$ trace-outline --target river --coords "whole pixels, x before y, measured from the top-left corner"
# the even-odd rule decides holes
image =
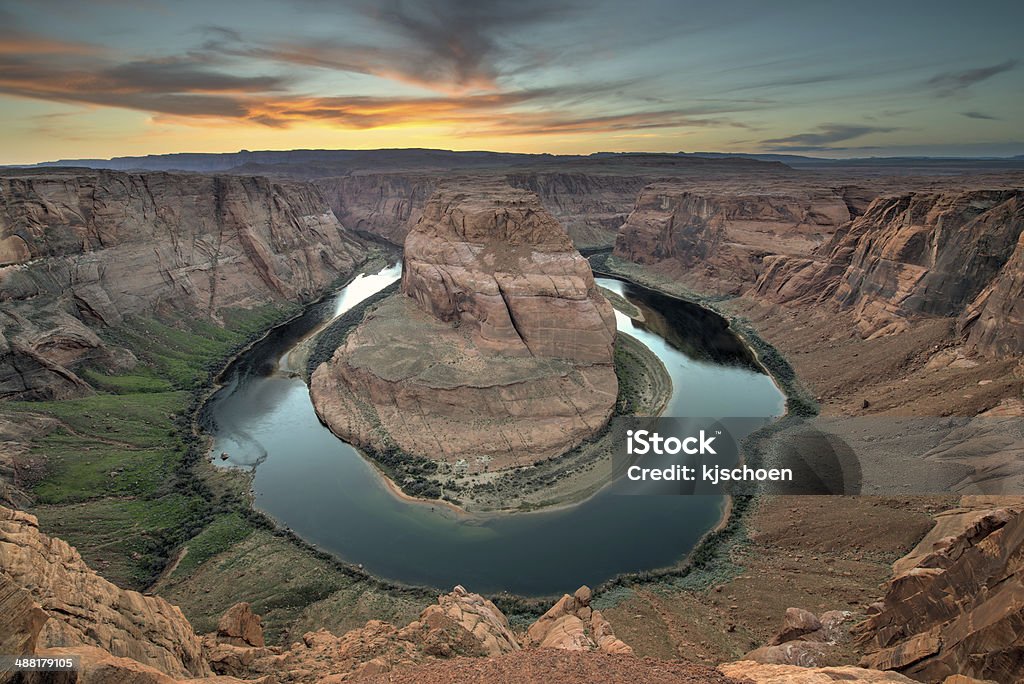
[[[213,439],[212,454],[228,453],[224,467],[252,468],[256,507],[311,543],[384,579],[445,589],[459,583],[478,593],[506,591],[525,596],[544,596],[570,592],[585,583],[594,586],[619,574],[673,566],[721,519],[725,500],[722,496],[621,496],[607,488],[575,506],[525,513],[464,515],[444,506],[406,500],[395,495],[358,451],[333,435],[316,417],[305,382],[288,371],[287,357],[297,343],[326,318],[343,313],[401,277],[399,265],[354,280],[333,299],[311,308],[305,317],[267,337],[226,371],[224,386],[208,402],[203,419]],[[642,324],[616,311],[618,329],[637,338],[661,358],[673,379],[673,392],[665,416],[772,417],[783,414],[785,398],[771,379],[757,368],[748,350],[717,314],[631,283],[599,277],[599,284],[622,295],[644,313]]]

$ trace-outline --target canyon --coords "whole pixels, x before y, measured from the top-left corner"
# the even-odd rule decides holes
[[[198,317],[217,323],[229,310],[250,309],[266,304],[308,301],[353,269],[365,248],[340,224],[319,192],[308,185],[272,182],[265,178],[153,174],[127,174],[103,171],[71,170],[45,173],[26,172],[0,177],[3,235],[0,244],[0,319],[4,323],[0,344],[0,396],[9,399],[69,398],[91,392],[89,385],[74,373],[75,366],[91,363],[112,371],[127,370],[137,363],[130,350],[102,341],[96,331],[121,326],[127,318],[152,315]]]
[[[111,391],[117,377],[157,389],[147,371],[173,350],[239,327],[255,335],[352,277],[364,262],[403,244],[403,289],[375,306],[350,332],[333,360],[312,373],[322,418],[348,440],[374,445],[375,426],[412,454],[438,448],[455,464],[469,452],[479,469],[523,463],[525,453],[552,456],[592,434],[607,419],[616,398],[616,376],[610,365],[615,326],[579,248],[600,248],[594,268],[711,306],[786,361],[793,383],[786,389],[824,417],[977,417],[1018,422],[1024,416],[1024,224],[1019,169],[790,167],[774,162],[621,155],[588,159],[477,156],[448,168],[451,157],[357,153],[343,160],[200,160],[204,168],[182,168],[180,160],[126,162],[128,171],[46,168],[0,172],[0,641],[19,652],[80,654],[86,667],[80,681],[104,681],[132,672],[139,682],[234,676],[249,681],[513,681],[526,668],[568,680],[606,672],[609,681],[1014,681],[1021,654],[1020,494],[1012,444],[992,449],[1004,431],[955,433],[936,459],[975,469],[981,491],[929,493],[925,496],[763,497],[735,515],[739,542],[713,544],[689,572],[587,591],[526,609],[457,588],[426,609],[431,592],[387,587],[250,518],[245,477],[216,472],[203,457],[177,460],[159,472],[163,488],[149,489],[148,472],[133,468],[190,416],[185,395],[249,338],[237,335],[159,385],[160,392]],[[140,517],[126,518],[136,505],[162,506],[191,487],[208,503],[176,536]],[[449,389],[465,442],[437,446],[437,436],[455,430],[431,414],[424,398]],[[53,453],[74,453],[87,471],[68,471],[100,493],[55,497],[53,480],[68,467]],[[525,398],[494,390],[504,379],[481,361],[498,355],[518,380],[532,383]],[[521,451],[503,440],[493,454],[481,451],[515,422],[494,423],[492,413],[522,417],[514,432],[524,440]],[[120,547],[105,530],[117,525],[117,534],[146,544]],[[167,445],[166,453],[193,453],[190,442]],[[156,402],[135,421],[132,401]],[[476,385],[456,387],[451,378],[476,378]],[[142,580],[123,568],[145,564]]]

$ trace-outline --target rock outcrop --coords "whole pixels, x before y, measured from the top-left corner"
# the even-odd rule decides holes
[[[610,624],[599,611],[591,607],[592,592],[588,587],[582,586],[571,596],[566,594],[528,629],[525,641],[529,646],[543,648],[553,648],[577,651],[588,651],[599,650],[606,653],[633,654],[632,648],[616,637]]]
[[[122,324],[127,316],[177,313],[217,321],[224,310],[283,301],[304,301],[321,293],[327,285],[350,272],[364,249],[342,227],[319,192],[311,185],[274,182],[264,178],[73,170],[13,171],[0,176],[0,398],[61,398],[88,393],[88,388],[74,373],[75,366],[86,361],[117,371],[135,363],[129,352],[104,345],[94,330]]]
[[[829,611],[817,616],[807,610],[791,607],[786,610],[783,625],[775,636],[765,645],[746,654],[743,659],[768,664],[795,665],[803,667],[818,667],[826,664],[837,643],[849,640],[848,629],[851,613],[844,611]]]
[[[765,258],[765,268],[752,291],[755,296],[776,301],[836,305],[851,312],[862,335],[866,337],[902,332],[916,316],[956,318],[970,345],[990,354],[1019,354],[1024,351],[1024,321],[1020,296],[1024,282],[1024,190],[973,190],[936,193],[912,193],[876,199],[864,214],[842,228],[814,256],[798,258],[779,256]]]
[[[351,441],[380,450],[396,447],[408,453],[453,461],[475,458],[474,467],[498,468],[533,462],[562,453],[602,429],[614,409],[617,387],[612,355],[615,331],[613,307],[600,295],[587,261],[580,256],[556,221],[541,207],[534,194],[488,182],[440,191],[427,204],[422,218],[406,240],[401,295],[385,300],[351,333],[330,360],[312,373],[311,392],[318,414],[337,434]]]
[[[130,658],[172,677],[187,678],[210,674],[200,640],[180,610],[162,599],[122,589],[103,579],[87,566],[74,548],[63,541],[40,533],[36,517],[22,512],[0,507],[0,576],[4,587],[18,587],[48,616],[36,638],[38,648],[95,646],[117,657]],[[15,594],[12,619],[27,625],[29,635],[40,615],[25,603],[26,596]]]
[[[260,617],[253,612],[249,603],[243,602],[234,605],[222,616],[218,623],[216,638],[218,642],[239,646],[246,646],[261,647],[265,646],[263,631]]]
[[[35,653],[38,643],[39,635],[48,617],[39,605],[32,599],[31,595],[5,574],[0,574],[0,654],[11,656],[29,655]],[[1,673],[0,675],[0,681],[4,681]]]
[[[835,684],[835,682],[849,682],[869,684],[913,684],[914,680],[900,674],[851,666],[813,668],[790,665],[760,663],[748,660],[734,662],[718,666],[719,671],[735,679],[756,684]]]
[[[856,628],[859,641],[867,653],[861,664],[876,669],[896,670],[919,681],[937,682],[956,674],[1008,683],[1024,681],[1024,638],[1024,514],[1018,498],[1016,506],[978,510],[963,509],[940,516],[938,524],[912,553],[894,564],[895,575],[887,585],[882,603],[874,608],[874,614]]]
[[[707,188],[679,181],[650,184],[642,191],[632,212],[619,230],[615,243],[614,256],[640,264],[657,265],[673,274],[685,274],[688,281],[710,289],[735,291],[756,281],[762,258],[774,253],[799,254],[810,252],[851,217],[851,208],[840,189],[764,187],[759,191],[749,188]]]

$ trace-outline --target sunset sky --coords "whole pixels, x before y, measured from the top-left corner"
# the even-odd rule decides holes
[[[787,152],[822,156],[945,155],[1024,155],[1024,3],[1017,1],[727,1],[635,0],[631,2],[512,0],[471,1],[207,0],[0,0],[0,164],[187,151],[214,152],[253,149],[426,147],[531,152],[674,151]]]

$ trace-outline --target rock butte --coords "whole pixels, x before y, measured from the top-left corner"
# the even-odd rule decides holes
[[[329,360],[313,372],[310,389],[318,413],[337,435],[358,444],[384,448],[394,445],[408,453],[448,460],[487,459],[490,468],[510,467],[558,455],[603,429],[612,412],[618,391],[613,362],[615,327],[613,308],[599,292],[587,261],[576,251],[564,230],[541,206],[535,194],[498,183],[480,182],[442,188],[426,203],[420,220],[406,238],[401,292],[372,310]]]

